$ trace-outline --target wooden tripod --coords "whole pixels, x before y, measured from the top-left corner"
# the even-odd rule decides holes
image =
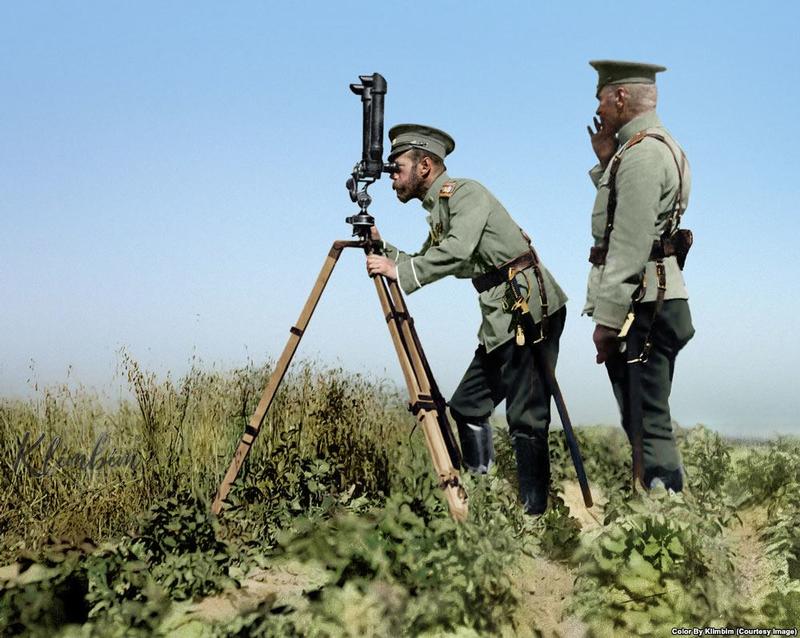
[[[377,276],[373,279],[405,379],[410,400],[410,409],[421,424],[429,454],[452,516],[456,521],[465,521],[468,514],[467,496],[459,475],[460,455],[445,412],[446,405],[438,390],[398,284],[381,276]],[[372,242],[363,241],[335,241],[325,261],[315,284],[295,326],[290,329],[291,334],[233,456],[231,463],[219,487],[212,505],[212,513],[218,514],[257,436],[276,393],[334,268],[344,248],[351,247],[361,248],[368,252],[372,249]]]

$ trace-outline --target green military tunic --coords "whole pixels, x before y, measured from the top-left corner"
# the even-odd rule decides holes
[[[449,275],[459,278],[474,278],[528,251],[528,242],[520,229],[503,206],[486,188],[476,181],[458,178],[453,179],[443,172],[432,184],[421,205],[429,212],[427,219],[431,233],[418,253],[408,254],[387,243],[383,246],[385,254],[396,261],[399,284],[408,295],[423,286]],[[506,285],[499,285],[479,294],[482,321],[478,334],[479,342],[490,352],[513,338],[511,310],[503,307]],[[552,315],[565,305],[567,297],[546,268],[540,266],[548,303],[548,315]],[[516,276],[523,290],[530,293],[529,305],[531,314],[537,323],[541,320],[538,283],[530,268]]]
[[[617,329],[621,327],[630,308],[632,296],[640,286],[644,274],[645,291],[644,302],[654,301],[657,293],[655,262],[648,261],[652,245],[668,226],[678,188],[678,170],[670,149],[661,141],[648,137],[627,149],[624,145],[639,131],[655,132],[665,137],[683,166],[682,209],[687,207],[691,182],[689,167],[679,146],[664,127],[655,112],[651,111],[635,118],[622,127],[618,133],[620,147],[617,153],[623,156],[616,178],[617,206],[605,264],[591,267],[584,314],[591,315],[596,323]],[[590,175],[598,190],[592,215],[592,233],[596,246],[602,245],[606,223],[611,161],[604,170],[599,164],[591,169]],[[687,299],[688,295],[682,273],[674,256],[665,259],[666,287],[665,299]]]

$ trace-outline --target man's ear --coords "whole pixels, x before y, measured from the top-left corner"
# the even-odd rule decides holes
[[[432,163],[430,158],[424,155],[419,162],[420,168],[421,166],[421,171],[422,177],[427,177],[431,173],[432,169]]]
[[[617,87],[615,90],[615,103],[618,110],[622,110],[627,102],[628,98],[627,91],[622,87]]]

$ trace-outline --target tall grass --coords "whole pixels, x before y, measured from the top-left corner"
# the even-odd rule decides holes
[[[212,496],[231,459],[244,428],[256,406],[274,365],[249,363],[233,370],[209,372],[194,366],[181,379],[159,378],[153,372],[144,370],[130,354],[122,352],[121,369],[133,396],[106,408],[98,394],[85,388],[53,387],[28,400],[0,399],[0,559],[11,558],[20,548],[35,549],[50,537],[101,539],[127,531],[154,501],[185,491]],[[278,391],[243,473],[275,463],[275,456],[288,442],[299,459],[338,458],[338,482],[358,493],[390,489],[388,482],[406,452],[404,448],[412,422],[394,385],[307,361],[296,363]],[[89,460],[99,440],[103,439],[97,458],[115,458],[120,466],[83,469],[74,466]],[[56,457],[68,468],[45,462],[48,448],[57,438]]]

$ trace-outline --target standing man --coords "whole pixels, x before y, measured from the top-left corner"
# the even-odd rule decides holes
[[[482,321],[478,334],[480,344],[449,405],[457,424],[465,468],[475,473],[486,474],[494,458],[492,434],[488,419],[496,405],[505,398],[509,430],[515,452],[521,500],[527,514],[540,514],[546,510],[550,476],[547,436],[550,419],[550,398],[542,373],[534,364],[533,344],[540,348],[547,365],[555,368],[565,316],[566,296],[536,255],[528,237],[499,202],[485,187],[473,180],[449,177],[443,160],[456,147],[452,137],[439,129],[413,124],[400,124],[389,131],[391,150],[388,159],[397,165],[391,177],[399,201],[421,200],[431,232],[419,252],[409,255],[383,241],[383,255],[368,255],[367,268],[370,275],[381,275],[397,280],[406,295],[447,275],[470,279],[479,294]],[[522,312],[527,306],[536,325],[533,330],[523,331]],[[373,239],[380,240],[379,234],[373,229]]]
[[[589,171],[597,190],[592,216],[593,247],[590,252],[591,267],[585,311],[596,323],[593,336],[597,363],[605,363],[622,416],[622,423],[633,448],[634,478],[650,488],[660,485],[678,492],[683,486],[680,458],[673,435],[668,404],[676,355],[694,334],[682,270],[692,233],[677,228],[687,205],[691,183],[689,167],[683,151],[663,125],[655,111],[657,94],[655,76],[666,67],[649,64],[613,61],[591,61],[599,76],[596,96],[599,102],[593,127],[588,127],[592,147],[600,162]]]

